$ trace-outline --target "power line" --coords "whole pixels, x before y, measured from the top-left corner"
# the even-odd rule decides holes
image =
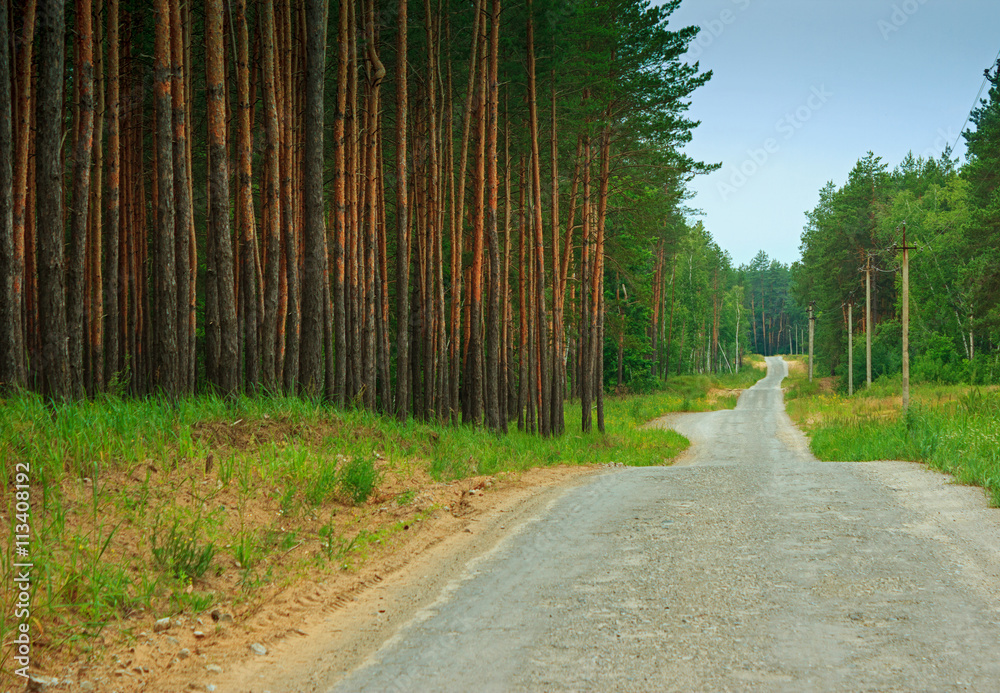
[[[989,67],[987,69],[984,78],[974,102],[968,113],[967,117],[957,136],[950,150],[954,151],[956,146],[964,131],[971,117],[972,112],[976,109],[980,101],[981,95],[988,80]],[[990,67],[995,66],[1000,62],[1000,52],[999,50],[997,56]]]

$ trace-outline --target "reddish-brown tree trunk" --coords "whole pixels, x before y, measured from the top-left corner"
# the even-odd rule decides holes
[[[255,391],[260,382],[260,347],[258,339],[259,268],[255,215],[252,194],[252,153],[249,42],[249,36],[246,13],[246,0],[236,0],[235,9],[236,31],[237,125],[237,192],[236,197],[237,235],[240,253],[240,304],[243,317],[242,332],[239,337],[243,353],[244,383],[246,390]]]
[[[156,36],[154,54],[154,94],[156,137],[156,186],[154,191],[157,213],[155,255],[153,269],[155,279],[156,307],[155,332],[156,336],[153,384],[172,397],[180,391],[178,343],[179,301],[175,238],[176,232],[174,199],[175,195],[173,153],[173,102],[171,96],[171,25],[170,0],[156,0],[154,11],[155,15]],[[135,264],[132,274],[138,284],[138,270],[141,265]]]
[[[592,426],[591,403],[592,382],[591,361],[591,310],[589,284],[592,267],[590,256],[592,211],[591,188],[591,149],[589,137],[584,137],[583,144],[584,153],[583,174],[583,195],[581,217],[582,222],[580,316],[579,328],[580,338],[578,357],[578,377],[581,402],[581,431],[590,433]]]
[[[306,65],[305,162],[304,180],[305,190],[305,208],[303,233],[304,251],[300,379],[303,393],[310,397],[317,397],[322,394],[323,376],[323,331],[325,272],[325,237],[323,193],[324,112],[323,108],[327,14],[327,0],[309,0],[306,4]]]
[[[283,372],[285,393],[296,395],[299,372],[299,334],[301,327],[300,317],[298,227],[295,222],[295,200],[294,143],[293,125],[296,119],[293,106],[296,98],[292,73],[294,61],[292,39],[292,15],[290,1],[286,0],[282,4],[281,26],[277,29],[281,36],[280,44],[282,48],[281,73],[282,86],[280,101],[282,112],[280,123],[282,133],[280,194],[281,234],[284,243],[286,292],[283,300],[287,303],[285,322]]]
[[[181,18],[180,0],[170,0],[172,83],[173,151],[172,155],[175,215],[175,249],[177,305],[177,386],[179,391],[188,391],[194,355],[191,349],[192,332],[190,322],[191,284],[195,269],[191,262],[191,242],[190,235],[193,222],[190,188],[188,138],[185,55],[184,44],[184,29]]]
[[[14,346],[12,354],[14,365],[13,383],[19,386],[27,385],[27,366],[25,355],[29,348],[27,337],[27,317],[25,289],[29,276],[26,271],[26,230],[28,213],[29,141],[32,130],[32,61],[36,16],[36,0],[25,0],[20,12],[22,22],[18,48],[15,55],[16,75],[16,102],[14,106],[14,131],[12,202],[12,245],[11,288],[12,324]]]
[[[361,178],[363,167],[360,157],[361,132],[364,127],[359,114],[358,101],[357,11],[355,0],[346,0],[349,6],[348,37],[349,50],[348,89],[349,114],[348,119],[348,134],[349,162],[347,166],[347,245],[348,249],[347,270],[350,291],[349,326],[350,386],[349,395],[353,398],[363,389],[362,323],[363,301],[363,286],[361,261],[359,250],[362,236],[360,222],[361,216]]]
[[[41,362],[42,392],[47,398],[60,399],[71,397],[72,389],[69,368],[66,304],[64,277],[63,205],[61,156],[64,59],[64,6],[62,0],[45,0],[39,9],[38,24],[38,73],[36,107],[36,152],[35,181],[37,200],[37,253],[39,298],[39,324],[41,340]]]
[[[469,361],[469,394],[466,421],[479,425],[482,421],[484,384],[483,379],[483,352],[482,329],[484,229],[485,225],[485,177],[487,101],[487,56],[486,23],[484,18],[479,21],[479,75],[474,118],[477,124],[475,167],[473,174],[473,206],[471,210],[473,221],[472,263],[470,281],[470,337],[468,345]]]
[[[378,144],[377,159],[379,163],[377,175],[377,208],[378,212],[376,260],[377,264],[377,308],[376,312],[377,344],[377,373],[380,411],[385,414],[393,413],[390,359],[391,349],[389,341],[389,323],[390,315],[389,300],[388,249],[385,184],[382,118],[380,113],[378,127]]]
[[[450,331],[448,361],[448,385],[446,406],[451,424],[457,424],[459,419],[460,400],[460,363],[461,359],[460,336],[460,314],[462,274],[461,268],[462,221],[458,216],[458,202],[456,197],[454,130],[453,109],[448,109],[447,153],[447,171],[449,206],[450,271],[451,275],[450,293],[451,297]],[[451,61],[447,62],[447,87],[446,98],[449,104],[453,101],[453,83]],[[446,14],[445,20],[447,44],[451,44],[450,19]]]
[[[330,396],[342,406],[346,400],[347,356],[347,329],[345,271],[346,217],[346,171],[345,113],[347,104],[349,16],[347,0],[342,0],[339,4],[337,49],[338,61],[336,107],[334,121],[333,246],[333,303],[335,346],[335,366],[334,391]]]
[[[484,21],[482,14],[483,0],[475,0],[472,17],[470,61],[465,103],[463,114],[463,129],[461,141],[461,149],[457,182],[458,187],[454,217],[456,226],[455,241],[453,241],[453,265],[457,264],[457,269],[453,266],[453,277],[462,276],[461,261],[463,250],[465,215],[465,191],[469,141],[474,98],[479,91],[476,87],[476,67],[479,61],[480,26]],[[451,377],[453,384],[453,399],[459,395],[461,374],[463,370],[463,353],[467,352],[468,344],[461,339],[465,331],[461,324],[464,319],[460,310],[461,303],[462,283],[453,280],[452,340],[455,350]],[[467,413],[468,396],[462,395],[463,419]],[[467,380],[465,388],[472,388],[472,383]],[[465,303],[468,311],[472,301],[470,300]],[[457,411],[453,417],[453,422],[457,422]]]
[[[91,196],[87,256],[87,310],[85,319],[87,352],[85,373],[87,390],[91,395],[104,389],[103,323],[102,296],[103,281],[101,260],[103,253],[102,233],[103,227],[103,124],[105,110],[103,32],[101,21],[102,2],[98,0],[92,11],[95,34],[96,55],[95,64],[95,114],[91,182]]]
[[[505,173],[504,188],[505,204],[504,227],[504,249],[501,296],[502,305],[501,310],[502,325],[501,340],[501,364],[500,368],[502,385],[500,394],[501,416],[505,428],[511,419],[511,412],[514,406],[513,374],[511,369],[513,352],[511,333],[510,270],[511,238],[511,217],[512,213],[511,192],[510,132],[509,111],[507,107],[505,91],[505,152],[504,169]]]
[[[263,0],[261,7],[262,17],[261,21],[264,93],[264,117],[266,130],[265,171],[265,252],[263,260],[264,268],[264,315],[261,336],[262,367],[264,388],[272,392],[277,389],[278,379],[276,349],[278,337],[280,262],[279,231],[280,227],[278,190],[279,180],[279,154],[280,138],[276,97],[276,71],[274,38],[275,34],[274,0]]]
[[[67,276],[67,325],[69,341],[69,366],[73,397],[82,398],[85,393],[84,362],[84,305],[87,288],[85,283],[87,236],[89,216],[91,162],[93,147],[94,109],[94,80],[92,7],[90,0],[76,0],[75,84],[77,96],[78,127],[75,134],[70,238],[71,242]]]
[[[498,119],[498,75],[500,0],[491,0],[491,25],[487,80],[488,87],[486,129],[486,175],[487,191],[485,221],[489,252],[489,294],[486,327],[487,338],[486,389],[486,425],[493,430],[506,430],[506,423],[500,415],[500,325],[501,321],[500,308],[500,261],[498,227],[498,192],[497,149]]]
[[[551,230],[553,285],[553,331],[551,409],[551,429],[553,434],[561,434],[565,429],[563,404],[565,389],[565,369],[563,365],[563,340],[564,336],[563,315],[564,297],[561,292],[563,287],[562,266],[560,259],[560,226],[559,203],[557,119],[555,79],[555,70],[552,75],[550,148],[551,164],[551,211],[552,217]]]
[[[547,357],[547,321],[544,292],[545,284],[543,228],[542,214],[540,160],[538,133],[538,125],[532,4],[529,0],[527,7],[528,18],[527,35],[527,47],[528,97],[531,150],[531,177],[533,201],[534,241],[534,257],[535,267],[534,276],[535,290],[534,299],[536,315],[536,341],[537,379],[533,384],[539,404],[538,430],[544,437],[551,434],[550,406],[549,401],[551,396],[550,371]]]
[[[522,155],[521,161],[519,185],[519,214],[518,218],[519,234],[518,290],[519,310],[519,351],[518,355],[519,365],[518,398],[518,429],[523,431],[526,427],[525,410],[528,397],[528,333],[525,276],[526,261],[525,252],[526,219],[525,208],[525,163]]]
[[[228,155],[226,150],[227,132],[225,97],[225,68],[223,60],[223,15],[222,0],[206,0],[206,90],[210,163],[210,220],[215,248],[208,251],[210,255],[214,252],[215,260],[219,329],[219,359],[214,368],[216,383],[222,392],[228,395],[234,395],[238,386],[237,332],[234,264],[229,212],[229,184]]]
[[[592,301],[595,309],[592,325],[592,334],[596,334],[596,343],[593,348],[594,372],[594,387],[596,394],[598,431],[604,434],[603,381],[604,324],[604,293],[603,286],[605,233],[610,175],[610,155],[611,133],[609,125],[605,125],[601,141],[599,186],[597,210],[597,231],[596,246],[592,276]]]
[[[16,371],[15,352],[17,341],[15,334],[15,321],[19,316],[19,307],[15,307],[13,296],[14,272],[13,201],[13,151],[11,69],[8,49],[9,43],[8,12],[7,1],[0,0],[0,392],[16,385]]]
[[[374,411],[376,404],[376,341],[375,310],[376,298],[374,277],[376,272],[375,251],[377,243],[376,190],[377,168],[377,143],[380,101],[380,90],[386,71],[377,53],[375,27],[374,0],[368,0],[366,8],[366,54],[368,69],[367,153],[365,203],[365,215],[368,227],[364,230],[365,244],[365,334],[364,347],[365,351],[364,400],[367,408]]]
[[[408,0],[398,0],[396,85],[396,284],[397,353],[396,414],[400,420],[405,420],[410,414],[409,399],[409,309],[410,238],[409,225],[407,151],[408,105],[407,57],[408,51]]]
[[[436,67],[437,45],[434,19],[430,0],[425,0],[424,7],[428,62],[426,95],[427,123],[426,139],[428,156],[426,162],[426,183],[423,190],[424,204],[424,249],[423,285],[424,289],[422,311],[425,317],[423,339],[424,373],[423,408],[428,418],[433,418],[436,412],[437,370],[437,354],[435,346],[437,331],[436,298],[436,285],[437,270],[434,257],[441,230],[438,223],[437,198],[439,185],[438,168],[436,82]]]

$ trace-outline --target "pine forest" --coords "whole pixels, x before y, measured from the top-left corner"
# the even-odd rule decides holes
[[[738,368],[740,350],[775,352],[801,336],[803,321],[788,302],[788,268],[762,257],[741,275],[700,224],[689,222],[687,182],[715,166],[692,160],[681,151],[698,125],[684,116],[694,92],[712,76],[682,59],[698,28],[668,25],[677,3],[542,1],[411,2],[241,1],[135,3],[117,0],[14,0],[2,39],[10,52],[1,83],[3,177],[3,344],[0,382],[64,400],[106,393],[176,397],[202,391],[297,394],[396,415],[560,434],[565,429],[564,399],[580,398],[582,430],[602,429],[605,389],[647,389],[670,374]]]

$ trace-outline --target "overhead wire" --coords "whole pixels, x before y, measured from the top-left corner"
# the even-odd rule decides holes
[[[988,75],[990,67],[997,66],[1000,61],[1000,50],[998,50],[998,54],[989,68],[987,68],[979,90],[971,108],[970,108],[966,118],[951,148],[953,152],[966,127],[967,126],[972,114],[980,103],[982,93],[989,79]]]

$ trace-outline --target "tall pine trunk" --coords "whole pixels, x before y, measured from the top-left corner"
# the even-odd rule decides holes
[[[477,425],[482,422],[483,394],[484,390],[483,375],[482,311],[483,293],[483,276],[485,167],[487,72],[486,59],[486,23],[484,18],[478,22],[479,40],[479,77],[476,93],[475,119],[477,126],[475,168],[473,172],[473,205],[472,209],[473,225],[472,233],[473,239],[471,273],[470,277],[468,363],[469,394],[465,420]]]
[[[438,193],[439,187],[437,130],[436,71],[437,44],[434,18],[430,0],[425,0],[424,5],[428,65],[426,82],[427,134],[426,184],[424,190],[424,207],[423,224],[425,241],[423,250],[425,259],[423,282],[424,292],[422,309],[425,317],[423,338],[424,371],[423,410],[428,418],[433,418],[437,410],[437,352],[436,348],[437,334],[437,271],[435,255],[441,230],[438,220]]]
[[[498,207],[497,137],[498,129],[498,75],[500,0],[491,0],[491,26],[487,80],[488,84],[486,131],[486,232],[489,256],[489,299],[486,324],[487,339],[486,388],[486,425],[493,430],[503,430],[506,426],[500,414],[500,321],[500,260],[497,213]]]
[[[359,255],[359,241],[361,237],[360,214],[361,183],[360,178],[363,168],[360,159],[360,144],[362,125],[359,113],[357,89],[358,85],[357,26],[357,10],[355,0],[345,0],[349,7],[348,32],[349,61],[348,74],[348,96],[349,112],[347,138],[349,161],[347,168],[347,273],[349,277],[349,305],[348,328],[350,332],[349,347],[350,388],[349,395],[354,399],[363,388],[362,357],[362,302],[363,282],[361,278],[361,259]]]
[[[484,19],[482,15],[482,5],[485,0],[475,0],[473,8],[469,65],[469,70],[463,114],[463,126],[457,183],[458,188],[453,216],[456,228],[452,243],[452,344],[453,348],[451,380],[452,384],[452,406],[457,408],[458,404],[456,400],[460,397],[460,379],[463,368],[462,327],[463,317],[461,308],[462,280],[462,262],[465,216],[465,192],[469,142],[474,99],[479,90],[476,86],[476,68],[479,61],[480,26]],[[462,400],[463,415],[467,414],[466,405],[470,398],[463,395]],[[457,424],[458,416],[457,409],[452,417],[452,422]],[[471,387],[471,383],[465,381],[466,388]],[[471,301],[467,301],[467,310]]]
[[[398,0],[396,87],[396,246],[396,289],[397,349],[396,416],[404,421],[410,413],[409,402],[409,293],[410,249],[407,155],[408,103],[407,61],[408,41],[408,0]]]
[[[17,344],[15,333],[15,320],[19,318],[19,307],[14,304],[14,267],[15,261],[13,227],[13,152],[11,70],[8,48],[9,40],[7,1],[0,0],[0,392],[16,385],[17,379],[15,355]]]
[[[259,283],[259,266],[254,205],[252,195],[252,147],[250,85],[249,38],[246,13],[246,0],[236,0],[236,21],[237,135],[236,141],[237,161],[237,238],[239,242],[240,266],[240,285],[239,290],[242,318],[242,331],[240,338],[243,354],[244,386],[247,391],[256,391],[261,379],[260,368],[260,347],[258,327]]]
[[[376,403],[376,352],[375,307],[376,303],[375,286],[375,250],[377,242],[376,191],[377,167],[377,144],[380,89],[386,71],[377,53],[375,27],[374,0],[367,0],[366,11],[366,55],[368,67],[367,158],[366,166],[365,213],[367,224],[364,233],[366,291],[365,296],[364,382],[365,392],[364,400],[367,408],[374,411]]]
[[[180,391],[178,361],[178,330],[179,312],[175,236],[176,232],[174,198],[173,132],[172,123],[173,107],[171,95],[171,20],[169,0],[155,0],[156,38],[154,53],[154,96],[156,133],[156,221],[154,270],[156,307],[153,383],[169,396],[174,396]],[[138,264],[132,275],[137,278]]]
[[[536,325],[537,342],[536,346],[537,380],[533,383],[539,402],[539,431],[544,437],[551,434],[551,411],[549,403],[551,395],[550,378],[547,355],[547,321],[544,292],[545,284],[544,251],[541,193],[540,156],[539,152],[534,43],[534,32],[531,0],[527,4],[528,17],[527,36],[528,103],[531,146],[531,177],[533,201],[534,252],[535,270],[534,268]]]
[[[334,139],[333,206],[334,214],[333,237],[333,302],[335,350],[335,371],[333,400],[342,406],[346,400],[347,362],[348,354],[345,270],[346,218],[346,163],[345,114],[347,101],[348,45],[349,0],[341,0],[339,3],[337,53],[337,95],[334,122]]]
[[[293,126],[295,122],[295,91],[293,79],[293,45],[292,16],[290,0],[285,0],[282,4],[281,25],[278,29],[283,50],[283,58],[281,62],[281,101],[282,113],[279,117],[281,132],[281,174],[280,189],[281,231],[285,261],[285,289],[286,313],[284,327],[283,383],[285,392],[290,395],[296,395],[299,375],[299,336],[301,327],[300,304],[298,229],[296,223],[295,204],[296,200],[295,185],[294,139]]]
[[[85,318],[86,361],[85,372],[87,390],[91,395],[104,390],[103,319],[102,299],[103,281],[102,271],[103,239],[103,121],[105,112],[103,30],[101,22],[102,2],[98,0],[97,4],[92,7],[93,23],[96,29],[95,36],[96,55],[95,64],[95,109],[91,185],[91,195],[87,253],[87,310]]]
[[[553,69],[552,76],[550,148],[551,160],[551,211],[552,217],[551,230],[553,285],[553,333],[551,403],[551,426],[553,434],[561,434],[565,430],[563,406],[565,391],[563,359],[564,339],[563,312],[564,299],[563,294],[562,264],[560,256],[560,242],[559,231],[560,227],[558,161],[557,111],[556,104],[555,72]]]
[[[14,344],[14,374],[12,382],[21,387],[28,384],[26,355],[28,350],[27,319],[25,308],[26,284],[31,279],[26,270],[26,231],[28,215],[29,137],[32,130],[32,59],[34,44],[37,0],[25,0],[21,13],[23,20],[19,46],[16,53],[17,77],[16,87],[17,91],[14,113],[16,127],[13,163],[12,235],[11,302],[13,317],[12,327]]]
[[[171,50],[173,75],[172,82],[173,156],[172,161],[174,172],[173,176],[175,215],[175,249],[177,305],[177,387],[179,391],[187,391],[194,357],[190,342],[192,337],[190,309],[191,284],[195,269],[191,262],[191,231],[193,224],[188,159],[188,136],[184,34],[180,9],[180,0],[170,0]]]
[[[73,396],[79,398],[84,397],[84,307],[87,236],[89,215],[91,160],[93,145],[94,111],[94,80],[92,7],[90,0],[76,0],[75,82],[78,98],[78,125],[74,144],[72,202],[71,210],[70,253],[67,276],[67,325],[69,341],[69,365]]]
[[[327,12],[327,0],[308,0],[306,6],[306,92],[305,135],[306,139],[304,180],[305,188],[305,213],[303,233],[304,249],[300,378],[303,393],[313,398],[321,395],[323,380],[323,342],[325,238],[323,191],[324,113],[324,89]]]
[[[603,381],[604,324],[604,285],[603,281],[604,265],[605,232],[610,176],[610,155],[611,135],[610,126],[606,125],[601,139],[600,170],[597,213],[597,235],[594,260],[592,300],[595,308],[595,320],[592,324],[592,330],[596,331],[596,342],[593,349],[594,369],[594,388],[596,395],[598,431],[604,434]]]
[[[209,150],[211,166],[209,173],[210,187],[209,210],[215,248],[208,249],[211,255],[214,250],[215,259],[219,329],[219,360],[215,365],[216,383],[222,392],[231,396],[238,388],[237,330],[234,262],[229,210],[230,199],[225,96],[225,71],[223,59],[223,9],[221,0],[206,0],[206,91],[208,119]]]
[[[517,411],[518,429],[522,431],[526,430],[525,409],[528,397],[528,364],[529,356],[527,351],[528,341],[528,327],[526,297],[526,252],[525,245],[526,225],[525,202],[525,163],[522,155],[519,180],[518,227],[519,231],[518,276],[519,328],[518,371],[519,369]]]
[[[42,394],[51,399],[65,399],[71,395],[64,272],[63,209],[61,151],[62,130],[64,35],[64,6],[62,0],[44,0],[39,7],[38,26],[38,89],[36,101],[36,151],[35,180],[37,208],[36,219],[39,302],[39,325],[41,336],[41,361]]]
[[[280,264],[279,167],[280,138],[276,97],[276,67],[274,39],[275,33],[274,0],[263,0],[261,25],[263,62],[262,67],[264,86],[264,115],[266,134],[265,165],[265,252],[262,260],[264,267],[264,315],[261,336],[261,346],[264,388],[272,392],[277,391],[279,374],[276,350],[278,333]]]
[[[584,136],[583,141],[583,194],[581,218],[582,225],[581,275],[580,298],[580,337],[578,355],[578,377],[581,402],[581,431],[590,433],[592,426],[591,403],[592,382],[591,363],[591,315],[590,294],[588,286],[592,265],[590,254],[591,246],[592,205],[591,194],[591,158],[592,152],[589,137]]]

